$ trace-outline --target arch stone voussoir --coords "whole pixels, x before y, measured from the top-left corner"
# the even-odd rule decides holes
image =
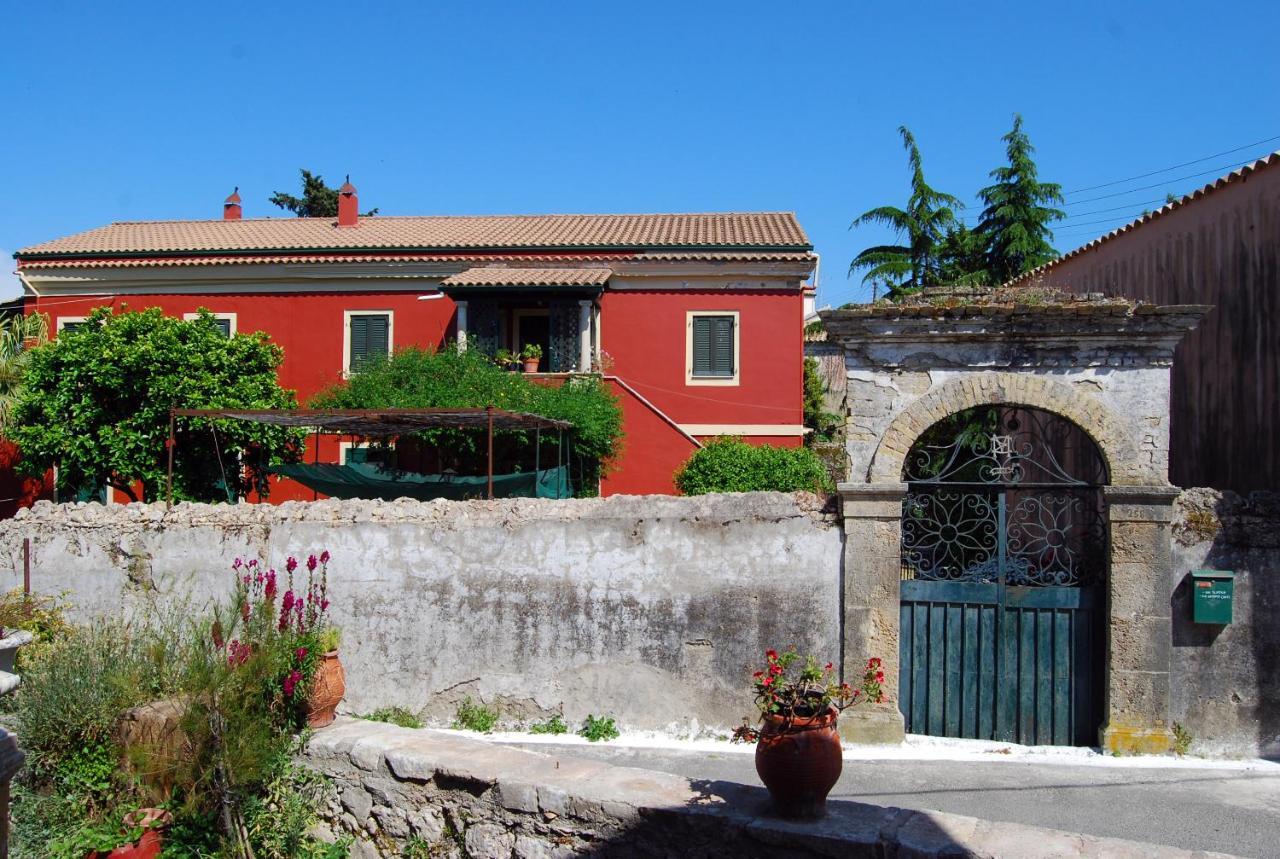
[[[1000,404],[1034,407],[1055,413],[1074,422],[1097,443],[1106,461],[1112,485],[1163,484],[1166,480],[1144,468],[1131,435],[1125,432],[1125,423],[1095,398],[1062,381],[1023,373],[981,372],[950,380],[931,389],[900,412],[885,431],[873,457],[867,477],[870,483],[895,483],[901,480],[905,460],[913,444],[926,429],[946,417],[973,407]]]

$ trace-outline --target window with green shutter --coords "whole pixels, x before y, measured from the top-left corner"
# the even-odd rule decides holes
[[[372,358],[387,356],[389,352],[390,316],[386,314],[361,314],[349,316],[350,336],[350,348],[348,369],[353,372],[357,371]]]
[[[232,336],[231,325],[231,321],[230,317],[215,317],[214,321],[216,325],[225,337],[229,338]]]
[[[692,375],[697,378],[732,378],[735,374],[735,317],[731,315],[700,315],[692,318]]]

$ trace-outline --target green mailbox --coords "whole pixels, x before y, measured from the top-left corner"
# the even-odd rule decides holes
[[[1197,570],[1192,572],[1192,587],[1193,619],[1195,623],[1226,625],[1232,623],[1232,610],[1234,583],[1234,573],[1230,571],[1208,570]]]

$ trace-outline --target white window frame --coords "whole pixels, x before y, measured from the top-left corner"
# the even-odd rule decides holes
[[[65,316],[63,317],[59,317],[56,324],[56,332],[61,332],[67,323],[71,323],[73,324],[86,322],[88,318],[87,316]]]
[[[339,450],[338,465],[346,465],[348,452],[353,449],[366,448],[372,446],[367,442],[338,441]],[[394,442],[389,444],[389,449],[394,450],[395,446]]]
[[[215,320],[225,320],[229,322],[229,336],[234,336],[237,332],[238,328],[237,319],[237,314],[232,312],[217,312],[209,311]],[[183,321],[192,321],[198,319],[201,314],[198,312],[183,313]]]
[[[390,309],[371,309],[367,310],[345,310],[343,320],[343,342],[341,375],[345,380],[353,375],[350,369],[351,363],[351,318],[359,316],[386,316],[388,320],[388,357],[394,353],[394,311]]]
[[[686,312],[686,342],[685,385],[690,386],[739,386],[741,378],[740,347],[741,340],[740,319],[740,312],[735,310],[698,310]],[[734,371],[732,376],[720,377],[695,376],[693,372],[694,357],[693,352],[693,339],[694,319],[700,317],[720,317],[729,316],[733,317],[734,340],[733,347],[733,361]]]

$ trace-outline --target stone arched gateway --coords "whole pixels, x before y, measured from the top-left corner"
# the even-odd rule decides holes
[[[1109,482],[1103,489],[1109,523],[1109,547],[1102,622],[1105,634],[1100,744],[1112,751],[1161,751],[1169,749],[1170,557],[1169,526],[1176,489],[1167,483],[1169,373],[1175,344],[1208,310],[1203,307],[1137,307],[1111,302],[1075,301],[1062,305],[934,307],[881,305],[822,313],[829,337],[844,347],[848,379],[850,480],[840,486],[845,529],[842,663],[849,674],[867,654],[881,657],[886,667],[887,704],[850,712],[842,722],[847,737],[861,741],[894,741],[904,734],[898,684],[902,602],[902,514],[908,488],[902,468],[913,445],[932,425],[967,409],[987,405],[1031,406],[1064,417],[1089,435],[1106,461]]]

